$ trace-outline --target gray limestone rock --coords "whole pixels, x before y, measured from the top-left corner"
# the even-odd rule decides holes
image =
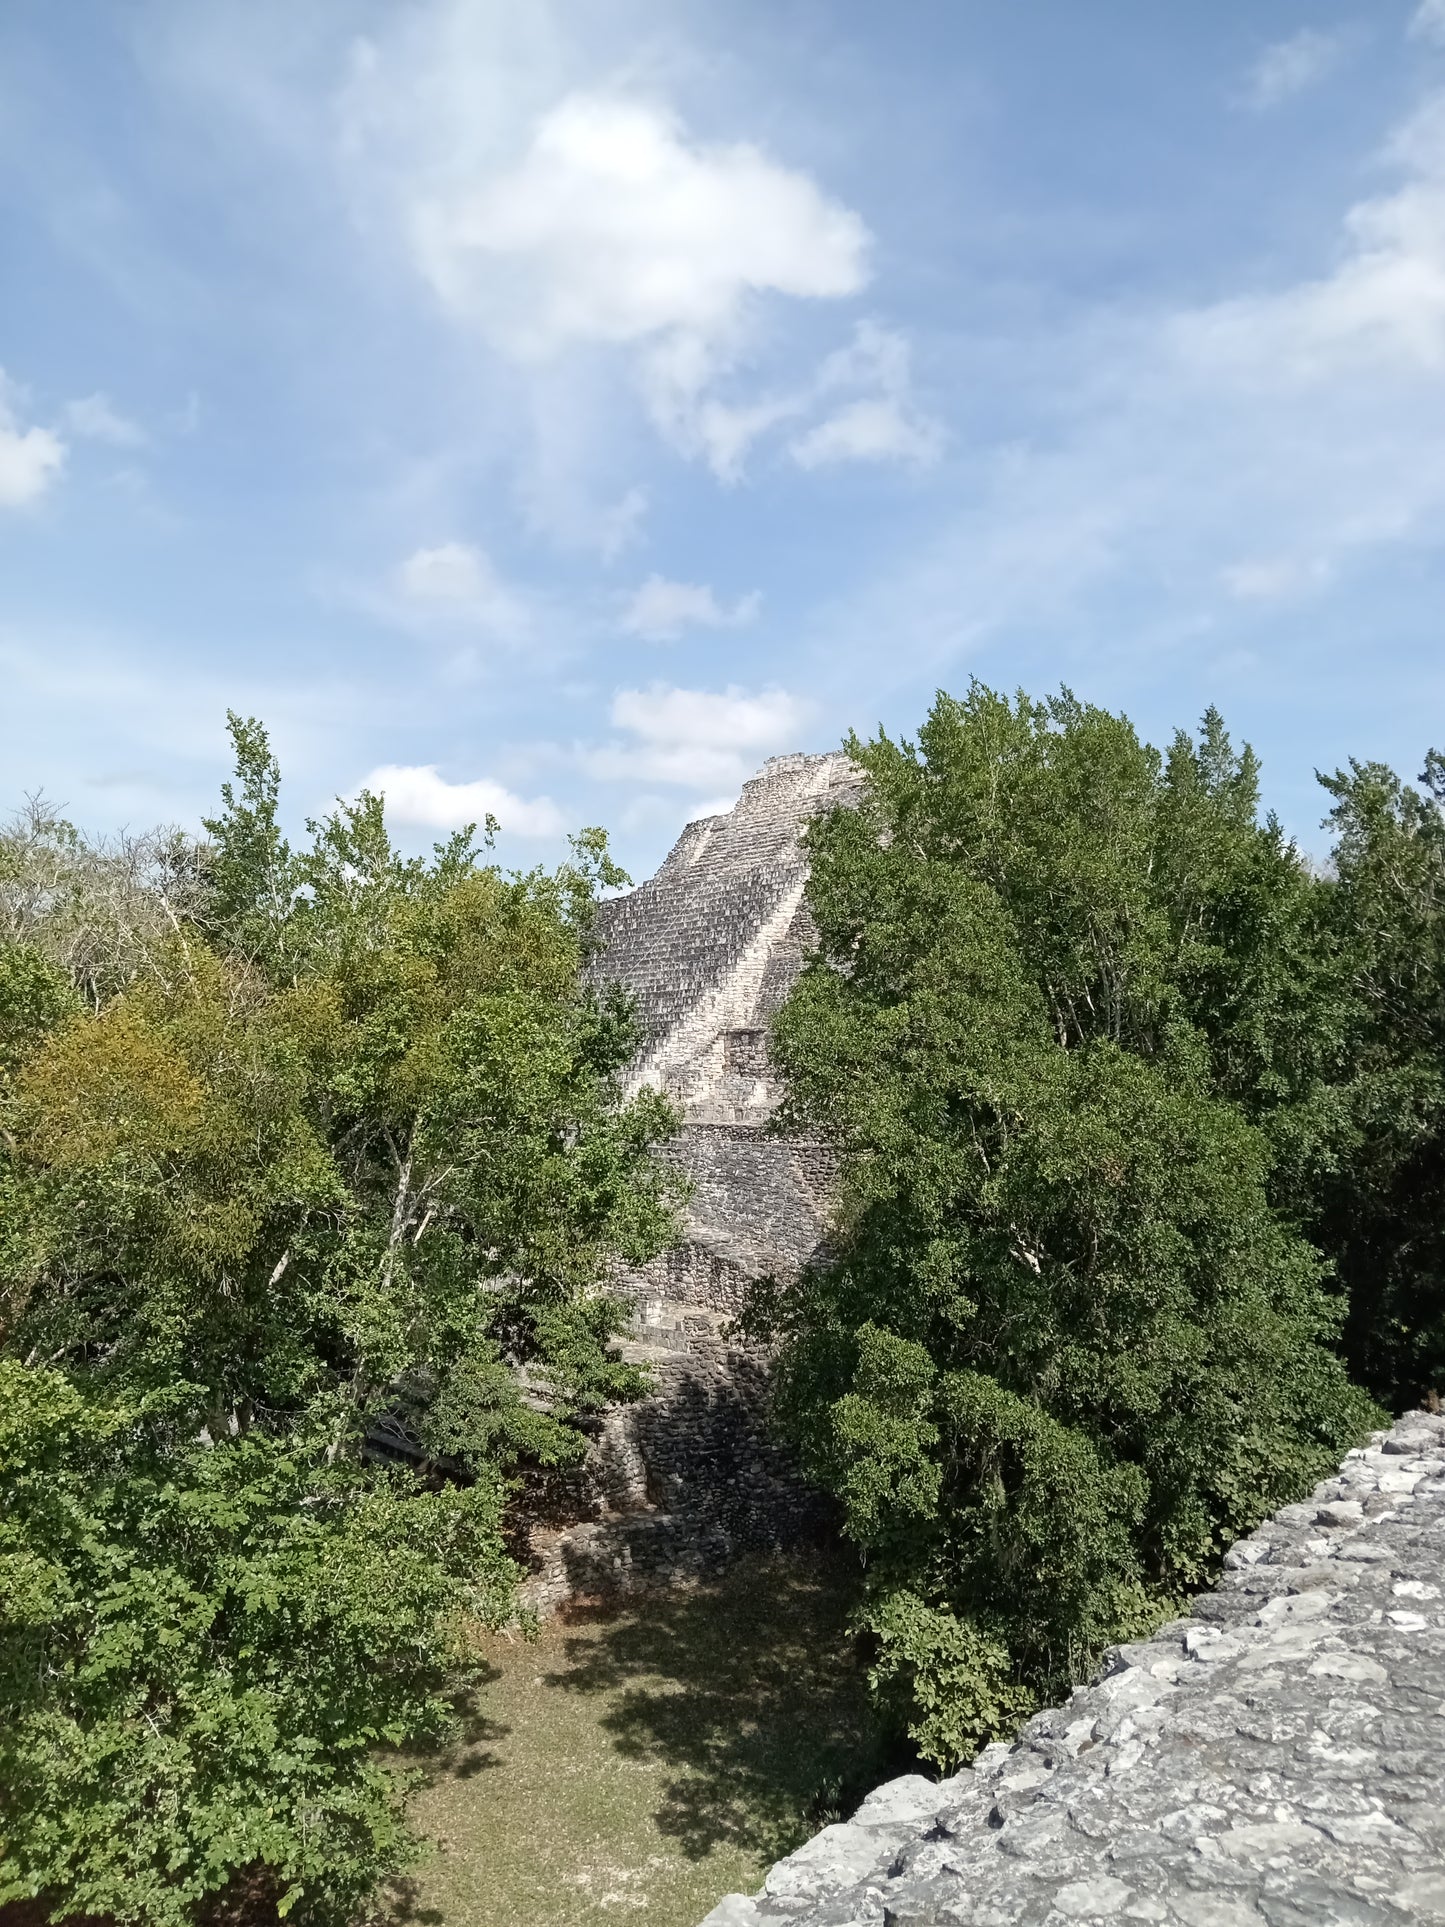
[[[704,1924],[708,1927],[1064,1927],[1065,1923],[1150,1922],[1187,1927],[1402,1927],[1445,1919],[1445,1418],[1414,1412],[1359,1451],[1303,1505],[1288,1507],[1229,1553],[1219,1588],[1147,1640],[1113,1650],[1100,1676],[1061,1707],[1035,1715],[1012,1746],[992,1745],[965,1772],[932,1785],[915,1775],[876,1790],[847,1825],[831,1828],[777,1866],[758,1896],[728,1896]]]

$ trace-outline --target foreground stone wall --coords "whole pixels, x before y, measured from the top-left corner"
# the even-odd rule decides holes
[[[570,1596],[634,1591],[715,1568],[739,1547],[789,1544],[821,1524],[821,1501],[805,1487],[765,1426],[767,1359],[730,1332],[752,1278],[796,1276],[823,1240],[832,1165],[822,1145],[775,1137],[766,1130],[782,1096],[767,1054],[767,1026],[790,989],[816,936],[803,899],[808,871],[799,836],[810,816],[858,797],[859,773],[845,754],[776,757],[748,784],[731,812],[689,824],[654,878],[601,908],[597,979],[621,984],[635,999],[644,1039],[628,1079],[629,1094],[647,1085],[667,1093],[683,1111],[683,1127],[668,1152],[687,1172],[693,1193],[680,1246],[614,1284],[634,1309],[623,1355],[652,1369],[655,1394],[609,1416],[583,1475],[554,1508],[562,1517],[531,1532],[528,1604],[547,1612]]]
[[[728,1896],[703,1927],[1060,1927],[1109,1922],[1179,1923],[1183,1927],[1392,1927],[1445,1920],[1445,1418],[1415,1412],[1373,1439],[1306,1503],[1288,1507],[1228,1553],[1222,1585],[1147,1641],[1113,1651],[1099,1680],[1028,1723],[1016,1745],[988,1747],[970,1769],[936,1784],[915,1775],[879,1788],[846,1824],[830,1827],[774,1868],[758,1897]]]

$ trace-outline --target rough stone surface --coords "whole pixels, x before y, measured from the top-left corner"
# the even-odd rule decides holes
[[[621,983],[634,997],[645,1035],[628,1086],[663,1089],[683,1110],[683,1127],[670,1149],[694,1187],[682,1243],[650,1265],[614,1281],[635,1309],[624,1355],[652,1368],[655,1394],[609,1416],[582,1477],[560,1498],[556,1521],[533,1532],[527,1602],[546,1612],[573,1595],[632,1591],[715,1568],[736,1548],[793,1542],[820,1520],[820,1500],[803,1485],[764,1424],[767,1358],[730,1332],[750,1279],[794,1276],[821,1244],[832,1166],[822,1146],[768,1133],[781,1093],[768,1061],[766,1026],[792,986],[815,934],[803,900],[808,868],[798,837],[811,815],[857,797],[860,773],[843,753],[776,757],[751,781],[730,813],[689,824],[654,878],[602,907],[598,979]]]
[[[759,1896],[728,1896],[703,1927],[1065,1927],[1064,1923],[1145,1922],[1197,1927],[1400,1927],[1445,1920],[1445,1418],[1418,1412],[1348,1457],[1338,1475],[1230,1550],[1220,1586],[1147,1641],[1114,1650],[1096,1681],[1028,1723],[1015,1745],[993,1745],[966,1771],[935,1784],[912,1776],[877,1789],[847,1824],[831,1826],[773,1868]]]

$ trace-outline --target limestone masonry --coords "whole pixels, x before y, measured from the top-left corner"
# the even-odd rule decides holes
[[[1227,1554],[1224,1583],[1147,1641],[1115,1650],[1099,1679],[1058,1709],[1035,1716],[1014,1746],[990,1746],[968,1770],[937,1784],[911,1776],[878,1788],[848,1823],[829,1827],[773,1869],[758,1897],[728,1896],[703,1927],[1079,1927],[1084,1923],[1178,1923],[1182,1927],[1411,1927],[1445,1918],[1445,1417],[1415,1412],[1358,1452],[1304,1504],[1289,1506]]]
[[[694,1190],[681,1245],[616,1285],[635,1307],[626,1356],[652,1366],[656,1392],[608,1418],[580,1487],[567,1494],[573,1515],[532,1533],[534,1572],[524,1596],[543,1611],[570,1595],[625,1591],[714,1566],[740,1545],[778,1545],[805,1532],[818,1507],[762,1424],[767,1360],[727,1332],[751,1277],[796,1275],[822,1238],[830,1169],[822,1147],[765,1134],[780,1097],[766,1057],[766,1025],[791,988],[814,935],[803,899],[807,873],[798,835],[811,815],[858,797],[860,773],[843,753],[776,757],[748,784],[731,812],[690,823],[653,879],[600,908],[603,946],[595,974],[632,992],[645,1035],[629,1090],[651,1084],[678,1102],[685,1122],[670,1151],[690,1176]]]

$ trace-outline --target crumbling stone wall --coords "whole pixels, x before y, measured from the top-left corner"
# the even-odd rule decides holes
[[[824,1147],[767,1133],[782,1094],[767,1058],[767,1024],[790,990],[815,936],[804,901],[807,870],[798,835],[809,816],[857,798],[860,774],[845,754],[775,757],[746,787],[731,812],[689,824],[653,879],[602,907],[597,978],[622,984],[635,999],[645,1038],[629,1077],[630,1092],[648,1085],[666,1092],[682,1109],[684,1125],[668,1152],[688,1173],[693,1189],[682,1243],[614,1287],[635,1307],[624,1354],[651,1367],[656,1390],[644,1400],[609,1416],[583,1476],[568,1493],[573,1519],[532,1533],[533,1574],[524,1596],[547,1611],[571,1594],[631,1591],[717,1566],[739,1546],[788,1544],[819,1524],[822,1501],[804,1485],[765,1424],[767,1358],[729,1331],[752,1278],[796,1276],[823,1238],[832,1165]]]
[[[829,1827],[773,1868],[757,1897],[729,1896],[709,1914],[703,1927],[1058,1927],[1088,1923],[1157,1923],[1171,1927],[1418,1927],[1445,1919],[1445,1418],[1416,1412],[1371,1440],[1305,1503],[1287,1507],[1226,1555],[1223,1583],[1148,1640],[1114,1650],[1094,1683],[1028,1723],[1016,1744],[989,1746],[969,1769],[936,1784],[916,1775],[880,1787],[847,1823]]]

